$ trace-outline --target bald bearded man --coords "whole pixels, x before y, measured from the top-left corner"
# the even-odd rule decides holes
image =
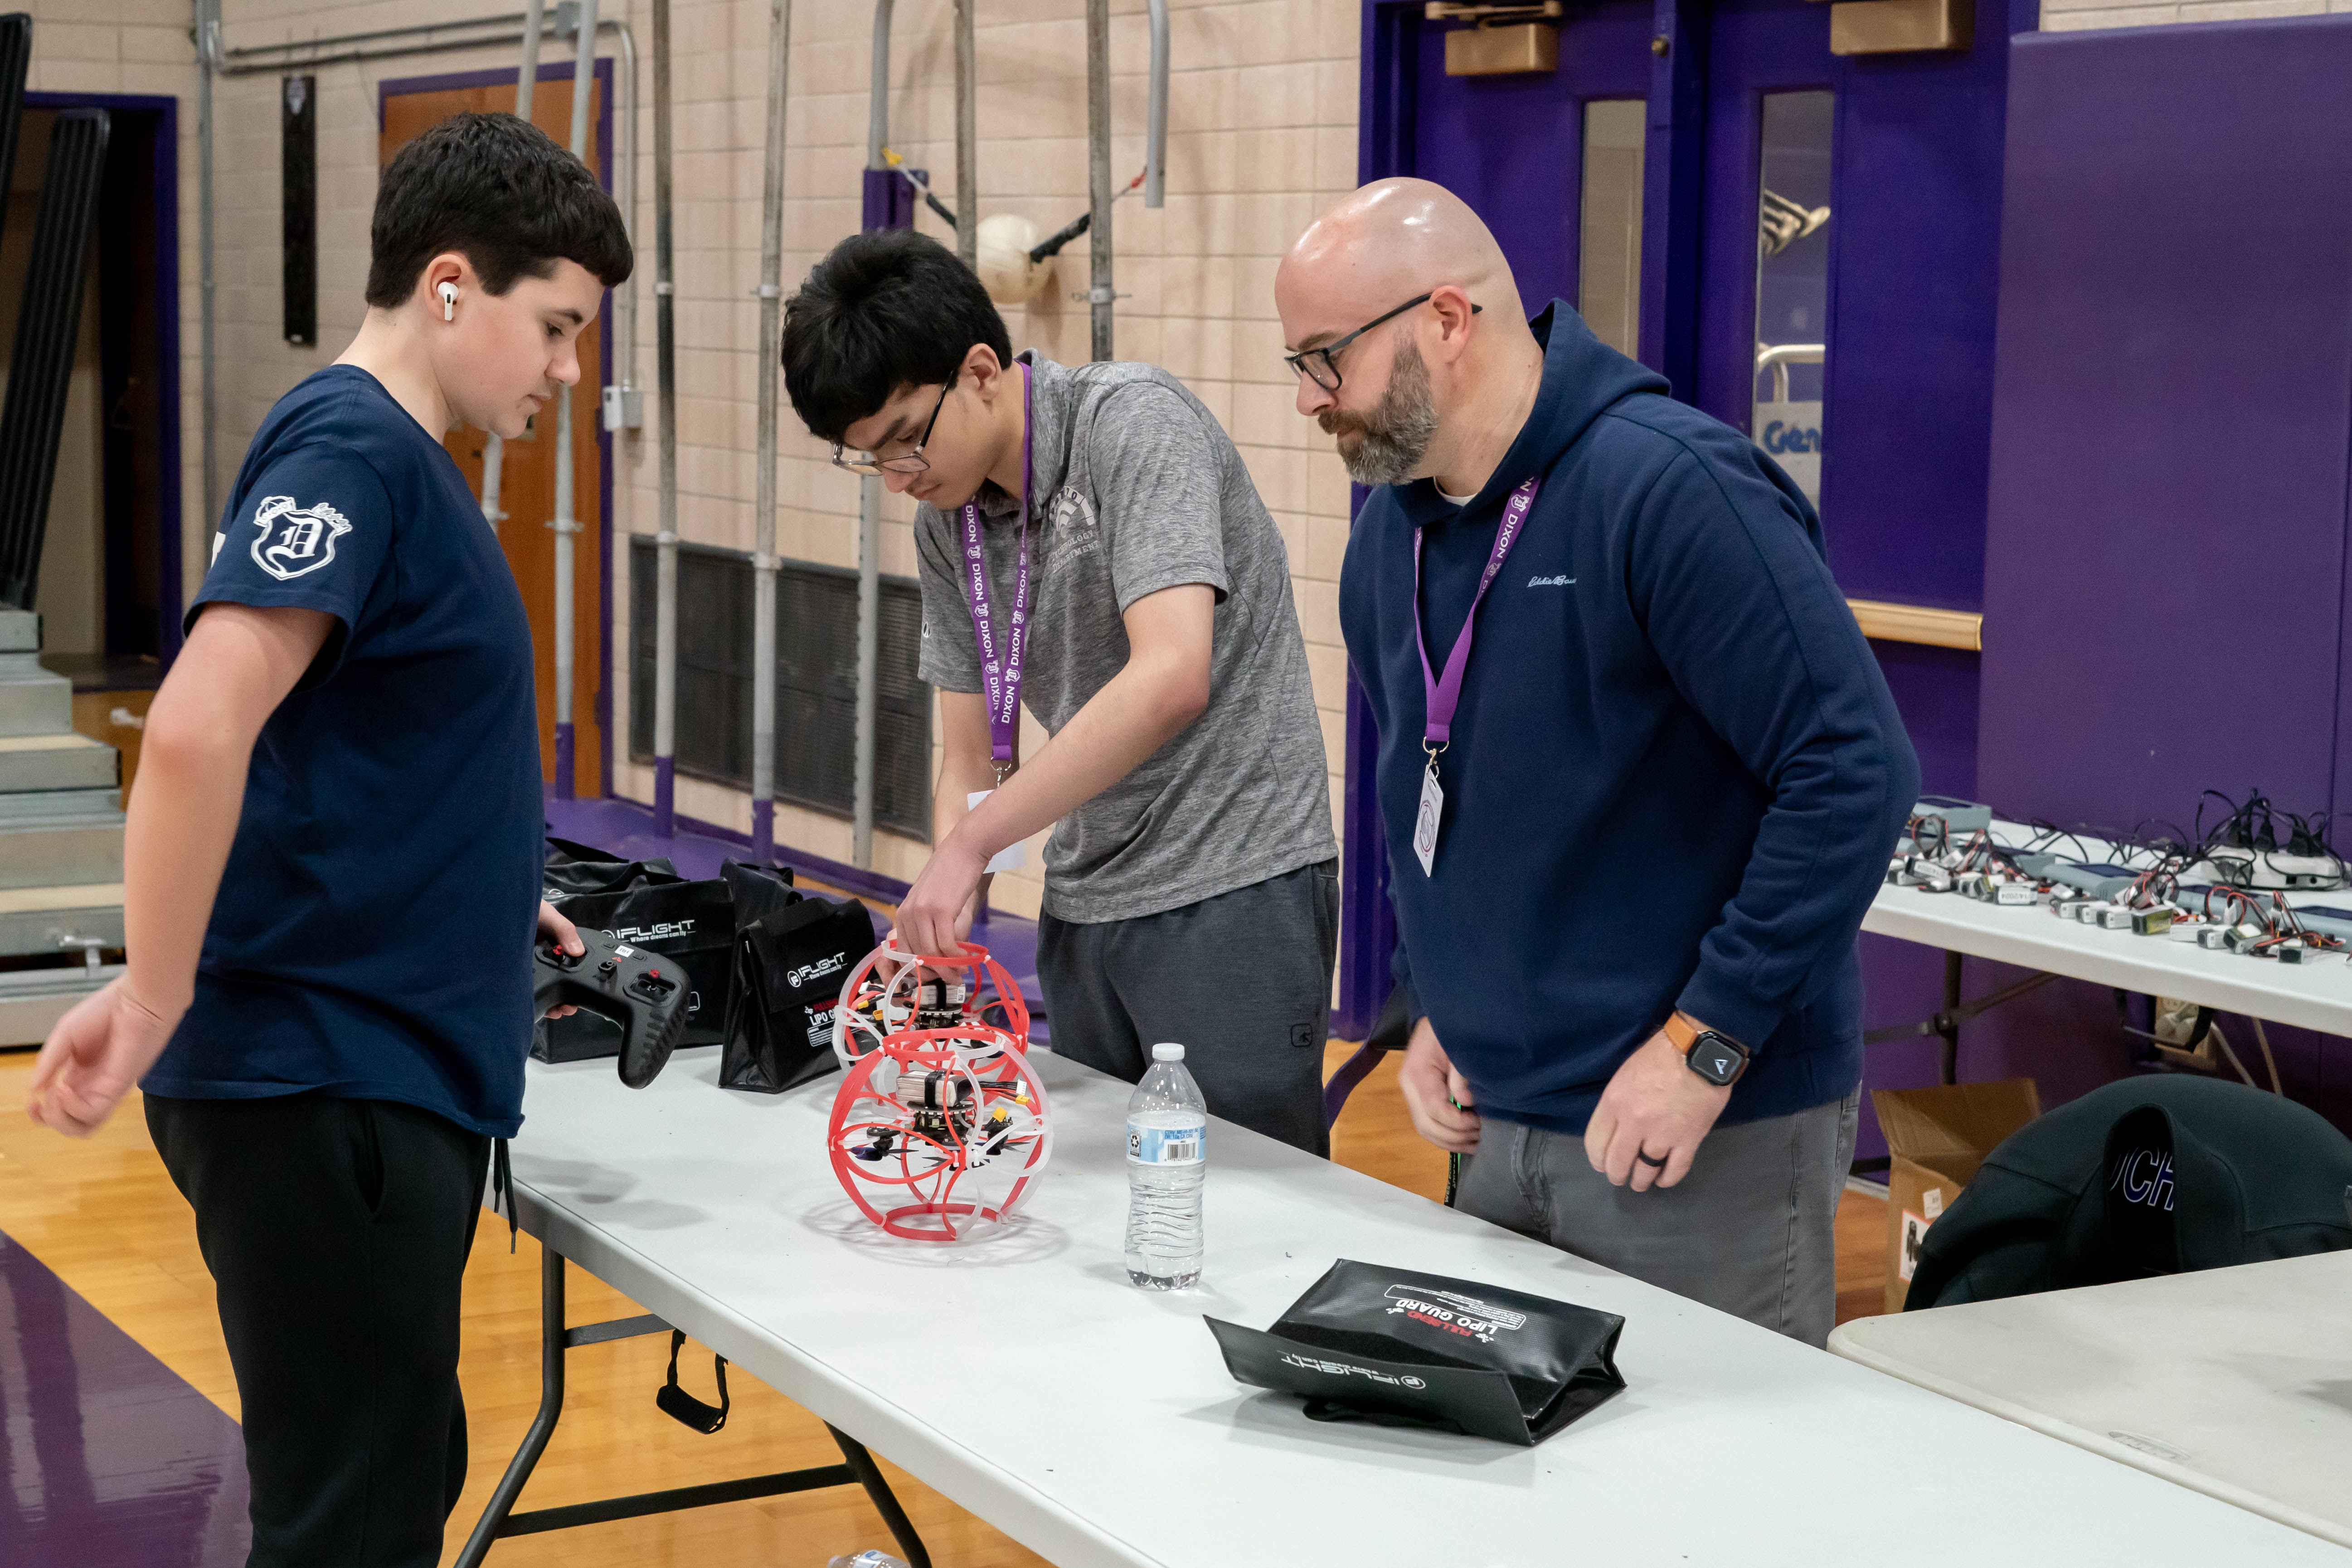
[[[1405,1100],[1421,1135],[1465,1158],[1454,1202],[1466,1211],[1819,1346],[1834,1319],[1833,1216],[1853,1142],[1862,1063],[1857,930],[1917,792],[1917,765],[1874,658],[1825,565],[1819,518],[1795,484],[1743,435],[1669,397],[1664,380],[1601,343],[1564,300],[1528,322],[1509,266],[1478,216],[1440,185],[1396,179],[1365,186],[1312,224],[1283,260],[1275,287],[1302,413],[1319,420],[1358,482],[1375,488],[1349,541],[1340,586],[1342,632],[1381,731],[1377,772],[1401,941],[1393,968],[1414,1022],[1402,1070]]]

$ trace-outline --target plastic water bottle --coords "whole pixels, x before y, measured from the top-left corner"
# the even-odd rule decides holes
[[[829,1559],[827,1568],[908,1568],[908,1564],[898,1558],[877,1549],[871,1549],[851,1555],[837,1555]]]
[[[1130,1205],[1124,1248],[1131,1282],[1146,1289],[1165,1290],[1190,1288],[1199,1279],[1203,1247],[1202,1194],[1205,1174],[1207,1114],[1203,1096],[1183,1065],[1184,1047],[1165,1042],[1152,1047],[1153,1062],[1130,1098],[1127,1122]]]

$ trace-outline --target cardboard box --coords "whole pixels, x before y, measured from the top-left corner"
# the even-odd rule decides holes
[[[1885,1311],[1902,1311],[1918,1250],[1927,1230],[1974,1177],[1985,1158],[2007,1137],[2040,1114],[2037,1087],[2030,1078],[1873,1092],[1874,1106],[1890,1153]]]

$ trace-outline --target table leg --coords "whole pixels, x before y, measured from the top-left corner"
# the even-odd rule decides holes
[[[1941,1080],[1944,1085],[1956,1085],[1961,998],[1963,954],[1957,951],[1946,951],[1944,971],[1943,1005],[1939,1032],[1943,1042]]]
[[[517,1513],[513,1508],[548,1445],[562,1413],[565,1390],[565,1354],[569,1348],[671,1330],[659,1317],[651,1314],[571,1330],[565,1321],[565,1258],[541,1241],[542,1398],[537,1414],[453,1567],[479,1568],[493,1542],[503,1536],[530,1533],[858,1482],[873,1501],[912,1568],[931,1568],[927,1549],[866,1448],[827,1424],[847,1463]]]
[[[455,1568],[478,1568],[494,1540],[498,1537],[550,1439],[560,1416],[564,1398],[566,1339],[564,1258],[550,1245],[541,1241],[542,1396],[538,1413],[469,1538],[455,1562]]]
[[[827,1423],[827,1427],[853,1472],[868,1495],[904,1554],[910,1568],[932,1568],[926,1547],[866,1447]]]

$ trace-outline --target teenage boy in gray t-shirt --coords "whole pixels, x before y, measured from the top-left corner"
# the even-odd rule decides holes
[[[901,942],[934,953],[967,935],[993,858],[1050,824],[1038,971],[1055,1051],[1133,1082],[1156,1041],[1180,1041],[1213,1113],[1319,1154],[1328,1151],[1321,1110],[1321,1061],[1338,930],[1336,856],[1321,738],[1281,539],[1231,441],[1204,406],[1168,373],[1135,363],[1060,366],[1033,353],[1013,357],[1005,326],[976,278],[937,242],[902,230],[855,236],[834,249],[787,304],[782,358],[791,402],[812,433],[835,443],[835,461],[915,496],[924,613],[920,676],[940,689],[946,749],[934,809],[934,853],[898,908]],[[1052,738],[1031,758],[1018,756],[1018,707],[1025,703]]]

